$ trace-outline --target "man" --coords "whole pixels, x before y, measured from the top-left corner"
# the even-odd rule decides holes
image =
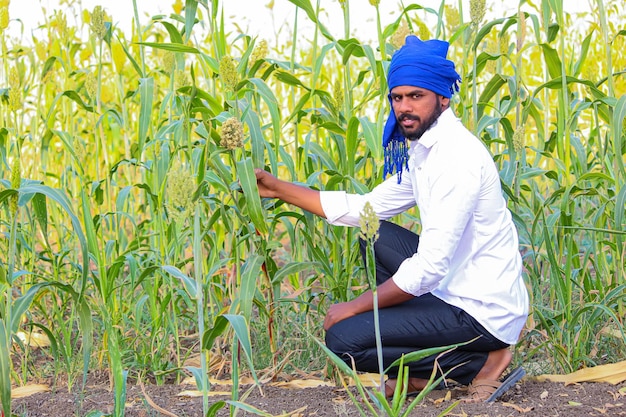
[[[393,55],[388,71],[391,111],[384,130],[385,173],[395,174],[364,196],[341,192],[320,192],[280,180],[262,170],[255,170],[260,196],[280,199],[323,217],[333,225],[359,226],[359,218],[366,202],[370,203],[380,219],[386,220],[417,205],[422,228],[420,235],[383,220],[374,248],[376,257],[379,312],[384,368],[405,353],[427,348],[474,341],[442,356],[437,361],[437,367],[458,383],[469,384],[467,402],[493,401],[524,374],[520,367],[503,383],[499,380],[513,359],[509,347],[517,342],[528,313],[528,294],[521,275],[522,266],[516,230],[502,194],[499,175],[492,158],[483,144],[461,124],[449,107],[451,95],[458,90],[459,76],[447,57],[448,43],[440,40],[422,41],[409,35],[404,46]],[[378,368],[374,330],[372,292],[368,291],[351,301],[330,306],[324,324],[327,346],[350,364],[353,359],[358,370],[376,372]],[[409,364],[409,391],[418,391],[425,387],[435,364],[435,357]],[[396,383],[397,371],[387,379],[386,394],[392,396]]]

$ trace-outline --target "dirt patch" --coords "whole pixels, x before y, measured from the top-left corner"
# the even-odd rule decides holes
[[[539,382],[531,378],[525,378],[493,404],[459,404],[448,415],[468,417],[531,416],[566,416],[570,417],[589,416],[626,416],[626,383],[615,385],[603,383],[586,383],[567,385],[551,382]],[[261,393],[258,387],[246,386],[240,393],[242,402],[273,416],[286,415],[297,417],[358,416],[358,412],[345,389],[329,386],[295,389],[263,384]],[[113,395],[109,385],[100,379],[87,384],[87,389],[82,393],[71,393],[61,390],[39,393],[13,401],[13,412],[20,416],[39,417],[84,416],[92,410],[110,414],[113,410]],[[143,392],[140,386],[133,385],[128,387],[125,415],[131,417],[165,416],[202,417],[202,398],[185,395],[185,391],[193,391],[195,387],[187,385],[170,385],[146,385]],[[434,391],[412,411],[411,416],[436,417],[465,393],[458,387]],[[209,400],[209,405],[231,399],[229,386],[212,385],[212,394]],[[229,416],[227,405],[217,412],[216,416]],[[239,409],[238,416],[251,416],[256,414]]]

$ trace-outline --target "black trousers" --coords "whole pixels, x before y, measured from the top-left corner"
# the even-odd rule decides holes
[[[438,367],[445,372],[452,369],[447,377],[462,384],[469,384],[483,366],[490,351],[502,349],[509,346],[492,335],[472,317],[461,309],[448,304],[428,293],[403,303],[379,310],[384,370],[403,354],[431,347],[438,347],[470,341],[478,336],[477,340],[447,353],[437,360]],[[373,310],[349,318],[335,324],[326,333],[326,346],[351,366],[353,360],[357,370],[367,372],[378,372]],[[380,284],[393,276],[404,259],[413,255],[419,242],[419,235],[392,223],[383,221],[379,230],[379,237],[374,245],[376,261],[376,281]],[[408,364],[410,376],[429,380],[435,364],[436,354],[416,362]],[[390,378],[397,377],[397,368],[389,373]],[[361,241],[361,252],[365,257],[365,244]]]

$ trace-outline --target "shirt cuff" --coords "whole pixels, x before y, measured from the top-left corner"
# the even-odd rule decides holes
[[[320,191],[320,202],[327,222],[331,224],[335,221],[349,212],[349,209],[345,191]]]
[[[409,257],[403,261],[392,278],[398,288],[407,293],[415,296],[419,296],[429,291],[429,289],[422,288],[422,282],[417,276],[414,257]]]

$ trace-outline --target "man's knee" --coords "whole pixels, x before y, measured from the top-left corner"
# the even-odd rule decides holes
[[[325,336],[325,341],[326,345],[332,352],[341,357],[345,353],[348,351],[348,347],[345,342],[346,338],[338,328],[339,326],[335,325],[328,329]]]

